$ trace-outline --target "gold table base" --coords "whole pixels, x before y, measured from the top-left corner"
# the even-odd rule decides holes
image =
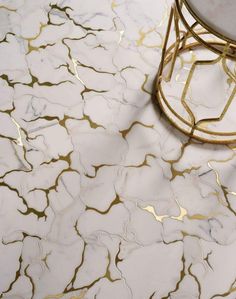
[[[211,143],[236,143],[236,109],[231,108],[236,92],[236,71],[228,66],[228,61],[236,61],[236,45],[230,41],[214,32],[214,29],[203,27],[197,20],[187,21],[190,17],[184,14],[190,14],[182,1],[176,0],[171,10],[162,52],[162,56],[158,72],[156,85],[157,89],[156,95],[161,108],[165,115],[173,125],[184,133],[198,140]],[[230,84],[230,94],[218,116],[210,117],[206,116],[198,120],[193,109],[186,99],[191,86],[195,69],[204,65],[220,65],[223,71],[226,75]],[[195,59],[191,64],[181,95],[178,99],[183,109],[183,114],[176,110],[173,105],[171,98],[167,94],[163,85],[173,85],[173,75],[176,65],[176,61],[185,53],[192,51],[193,54],[200,49],[201,49],[217,56],[213,59]],[[226,119],[230,116],[233,120],[235,117],[235,131],[232,125],[228,126]],[[172,27],[175,35],[175,39],[168,48],[168,45],[172,31]]]

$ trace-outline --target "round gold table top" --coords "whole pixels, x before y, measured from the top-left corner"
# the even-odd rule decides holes
[[[209,31],[222,38],[233,43],[236,43],[236,0],[184,0],[184,2],[191,13],[194,17],[201,25],[209,30]]]

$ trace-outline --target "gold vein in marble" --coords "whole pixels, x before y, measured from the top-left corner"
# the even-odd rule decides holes
[[[192,264],[191,264],[188,269],[189,274],[192,278],[193,276],[193,278],[197,285],[198,291],[198,299],[202,298],[201,297],[201,285],[199,281],[197,276],[194,274],[193,273],[191,270],[192,266]]]
[[[27,271],[30,265],[29,263],[25,269],[24,268],[24,272],[25,278],[26,276],[29,280],[31,285],[32,291],[31,299],[33,299],[33,298],[35,294],[35,284],[33,279],[28,273],[28,271]]]
[[[0,9],[4,9],[9,11],[12,12],[16,12],[17,10],[16,9],[8,8],[7,6],[1,5],[0,4]]]
[[[185,277],[186,276],[185,269],[185,258],[183,253],[182,257],[181,262],[182,260],[182,268],[180,272],[180,276],[179,274],[180,277],[176,284],[175,289],[169,292],[168,292],[167,296],[162,297],[161,299],[167,299],[171,298],[170,296],[178,291],[181,283]]]
[[[181,145],[180,154],[178,158],[177,159],[169,160],[162,158],[163,161],[168,163],[170,164],[170,168],[172,176],[171,175],[170,181],[174,180],[177,176],[181,176],[184,177],[184,174],[190,174],[192,171],[197,170],[201,167],[199,166],[195,167],[195,166],[188,168],[185,169],[180,171],[181,170],[177,170],[174,166],[176,164],[183,158],[185,150],[188,146],[192,144],[193,141],[190,137],[186,142]]]
[[[27,83],[17,82],[13,82],[13,81],[9,79],[8,75],[4,74],[3,73],[0,77],[1,78],[5,81],[6,81],[9,86],[13,88],[17,85],[19,84],[25,86],[34,87],[35,82],[36,83],[40,86],[48,86],[46,87],[56,86],[60,85],[64,83],[73,83],[69,80],[64,80],[57,83],[53,83],[48,81],[44,82],[39,82],[39,80],[36,76],[32,75],[31,71],[29,69],[29,74],[31,77],[31,82]]]
[[[61,294],[52,295],[48,295],[45,297],[43,298],[46,299],[59,299],[63,297],[65,295],[61,293]]]
[[[140,168],[146,166],[150,167],[150,164],[148,162],[148,158],[150,157],[154,159],[157,157],[153,154],[146,154],[144,160],[141,164],[135,165],[128,165],[124,167],[129,168]]]
[[[67,285],[63,293],[64,294],[66,294],[75,291],[86,289],[88,290],[98,282],[102,279],[105,278],[109,280],[110,282],[114,282],[120,280],[120,278],[113,279],[111,276],[110,270],[109,270],[111,262],[111,256],[109,250],[108,253],[108,257],[107,255],[108,260],[108,264],[107,265],[105,274],[103,276],[99,277],[93,281],[93,282],[88,285],[77,288],[74,287],[74,283],[78,273],[79,269],[82,265],[84,260],[84,255],[85,249],[84,247],[83,253],[83,257],[81,262],[79,266],[77,267],[76,268],[73,277],[69,283]],[[85,246],[86,248],[86,245]]]
[[[169,218],[174,220],[183,221],[184,217],[188,214],[186,209],[180,206],[178,202],[176,201],[177,205],[178,204],[180,211],[179,215],[177,216],[173,216],[165,214],[166,215],[157,215],[157,214],[154,207],[151,205],[149,205],[141,209],[145,210],[153,215],[155,219],[159,222],[163,222],[164,219]]]
[[[153,130],[154,126],[155,125],[148,125],[141,123],[143,122],[138,121],[134,121],[130,126],[128,129],[122,130],[119,131],[124,139],[126,139],[127,134],[130,132],[135,125],[140,125],[147,128],[152,128]]]
[[[73,11],[74,10],[70,7],[69,6],[61,7],[59,5],[55,4],[50,4],[51,9],[59,10],[60,11],[64,12],[67,18],[76,26],[77,26],[86,31],[90,31],[99,32],[104,31],[104,29],[98,28],[94,28],[82,25],[83,24],[78,23],[71,17],[67,11],[68,9]]]
[[[140,47],[138,46],[143,46],[147,48],[162,48],[163,42],[163,38],[162,34],[155,30],[157,29],[154,28],[152,28],[146,31],[147,32],[142,31],[142,29],[139,30],[139,39],[137,40],[136,41],[137,46]],[[150,47],[150,45],[146,45],[144,42],[145,38],[151,33],[153,32],[157,33],[161,40],[160,44],[151,45]]]
[[[19,260],[19,266],[15,274],[15,276],[13,280],[10,284],[8,288],[0,294],[0,298],[3,298],[4,294],[6,294],[12,290],[13,286],[21,275],[22,266],[23,262],[22,255],[20,255],[18,262]]]
[[[101,168],[105,167],[109,167],[116,166],[116,164],[103,164],[99,165],[92,165],[92,168],[93,166],[95,172],[94,175],[85,174],[86,177],[90,178],[94,178],[96,177],[98,172],[100,169]]]
[[[153,298],[156,293],[156,292],[157,291],[153,292],[151,296],[150,295],[149,299],[153,299]]]
[[[212,166],[210,162],[208,162],[208,167],[213,170],[213,171],[215,174],[216,178],[216,182],[217,184],[220,188],[221,189],[224,196],[224,198],[227,204],[227,208],[236,216],[236,212],[235,211],[231,206],[230,202],[228,198],[229,193],[230,194],[227,187],[223,185],[222,184],[220,180],[220,176],[217,170],[215,170]]]
[[[47,22],[46,24],[40,23],[39,31],[38,34],[37,33],[34,37],[30,38],[21,37],[26,40],[28,44],[28,52],[25,54],[28,54],[34,50],[35,50],[35,47],[31,45],[31,42],[37,39],[41,34],[44,28],[48,26]]]
[[[236,282],[236,279],[235,279],[232,284],[231,284],[229,288],[225,293],[217,294],[213,295],[210,299],[212,299],[218,297],[226,297],[231,294],[235,292],[236,292],[236,287],[234,286]]]
[[[121,249],[121,242],[119,242],[119,248],[117,253],[115,257],[115,264],[117,268],[119,266],[117,266],[119,262],[123,261],[124,260],[119,257],[119,256]]]
[[[212,252],[211,250],[208,254],[207,252],[206,258],[205,256],[204,261],[206,261],[206,262],[209,267],[209,269],[210,267],[212,271],[213,269],[209,261],[209,258],[212,253]]]
[[[72,59],[74,60],[74,64],[77,66],[81,66],[81,67],[90,69],[95,72],[99,74],[108,74],[114,76],[116,75],[116,72],[110,72],[106,71],[98,70],[94,67],[90,65],[87,65],[82,63],[77,59],[78,60]]]
[[[114,198],[108,208],[104,211],[99,210],[93,207],[86,206],[86,209],[84,210],[89,211],[94,211],[98,213],[103,215],[108,214],[112,207],[119,204],[123,203],[123,201],[121,201],[120,197],[117,193],[115,199]]]
[[[85,87],[85,84],[81,78],[79,76],[77,70],[77,64],[78,66],[76,59],[72,58],[73,67],[74,75]]]
[[[145,78],[144,81],[141,86],[141,90],[146,93],[152,96],[153,96],[153,93],[147,90],[145,86],[148,80],[149,76],[148,74],[144,74]]]

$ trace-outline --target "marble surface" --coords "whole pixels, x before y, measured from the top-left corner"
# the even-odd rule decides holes
[[[66,0],[62,1],[44,0],[0,0],[0,7],[0,227],[0,299],[191,299],[236,299],[236,159],[234,146],[219,146],[199,143],[178,132],[164,119],[156,104],[153,87],[159,62],[170,2],[162,0]]]

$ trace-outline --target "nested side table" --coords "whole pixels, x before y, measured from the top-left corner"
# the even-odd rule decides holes
[[[176,0],[171,9],[167,29],[163,44],[162,56],[157,77],[157,98],[161,108],[164,113],[174,126],[190,136],[199,140],[212,143],[232,143],[236,141],[236,70],[235,66],[236,56],[236,0]]]

